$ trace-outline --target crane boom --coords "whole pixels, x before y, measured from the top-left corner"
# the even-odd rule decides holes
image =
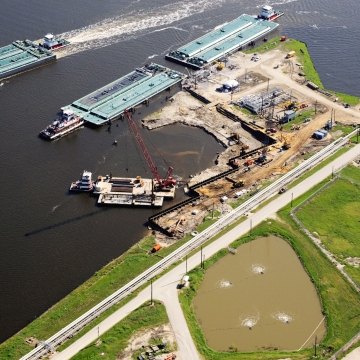
[[[170,187],[176,185],[176,180],[172,176],[173,168],[169,166],[165,179],[161,178],[156,165],[153,160],[150,153],[147,148],[142,138],[137,125],[133,119],[130,111],[125,111],[126,116],[131,130],[143,155],[152,174],[154,178],[157,182],[158,187],[162,189]]]

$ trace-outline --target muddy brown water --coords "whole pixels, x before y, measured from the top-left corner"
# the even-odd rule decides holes
[[[322,314],[320,302],[315,288],[294,251],[288,243],[282,239],[274,236],[257,239],[238,248],[235,255],[229,254],[208,269],[193,303],[196,315],[205,335],[208,346],[215,350],[222,351],[236,348],[240,351],[252,351],[262,349],[296,350],[312,346],[316,336],[319,343],[325,334],[325,321]]]

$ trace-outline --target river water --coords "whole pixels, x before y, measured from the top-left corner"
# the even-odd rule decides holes
[[[61,34],[74,44],[55,63],[0,83],[1,136],[0,163],[3,174],[0,179],[1,221],[0,248],[0,342],[20,329],[84,281],[102,266],[128,249],[144,232],[144,222],[154,211],[149,209],[97,208],[94,199],[85,195],[71,196],[66,192],[70,182],[78,178],[84,168],[90,170],[97,175],[111,172],[115,175],[150,176],[125,123],[119,122],[109,133],[106,128],[94,129],[85,128],[55,143],[47,143],[37,137],[38,132],[52,120],[59,108],[150,61],[154,61],[174,67],[163,59],[165,53],[197,37],[242,13],[256,14],[264,1],[258,0],[201,0],[197,1],[143,0],[72,1],[38,0],[2,0],[0,15],[0,46],[5,45],[16,39],[38,39],[48,32]],[[326,86],[333,89],[360,95],[360,84],[357,65],[360,5],[356,0],[341,2],[333,0],[276,0],[266,2],[286,12],[281,20],[283,33],[307,42],[317,68]],[[221,147],[214,139],[200,130],[181,126],[174,126],[152,132],[141,130],[162,172],[166,169],[163,157],[174,166],[176,175],[183,178],[210,165]],[[141,109],[138,119],[161,104],[160,99],[148,109]],[[118,147],[112,146],[113,139],[118,139]],[[183,198],[179,191],[177,200]]]

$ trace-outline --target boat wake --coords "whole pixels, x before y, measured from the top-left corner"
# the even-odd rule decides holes
[[[64,57],[84,51],[91,50],[103,47],[127,40],[139,37],[145,34],[156,31],[162,31],[170,28],[174,28],[183,31],[185,30],[171,25],[188,17],[220,7],[225,0],[214,2],[210,0],[201,0],[194,2],[190,0],[179,1],[163,6],[145,10],[128,12],[117,17],[105,19],[99,22],[82,28],[56,35],[69,41],[72,44],[58,53],[58,57]]]

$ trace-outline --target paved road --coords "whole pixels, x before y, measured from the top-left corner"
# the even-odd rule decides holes
[[[360,358],[360,347],[354,350],[343,358],[342,360],[359,360]]]
[[[356,157],[360,155],[360,144],[359,144],[296,186],[272,201],[257,212],[249,215],[248,219],[243,222],[220,238],[203,249],[203,254],[207,257],[211,256],[221,249],[227,246],[236,239],[249,231],[250,226],[254,227],[266,219],[272,217],[283,207],[291,202],[292,197],[297,198],[327,177],[344,166]],[[185,263],[182,263],[161,277],[153,283],[153,297],[163,301],[167,309],[168,315],[175,334],[179,352],[179,360],[201,360],[190,334],[178,300],[176,286],[179,281],[185,272]],[[150,287],[147,287],[135,298],[111,315],[97,326],[60,353],[55,354],[52,358],[58,360],[62,360],[69,359],[86,346],[97,339],[97,337],[105,332],[146,301],[150,300]],[[189,270],[200,265],[200,251],[187,260]]]

